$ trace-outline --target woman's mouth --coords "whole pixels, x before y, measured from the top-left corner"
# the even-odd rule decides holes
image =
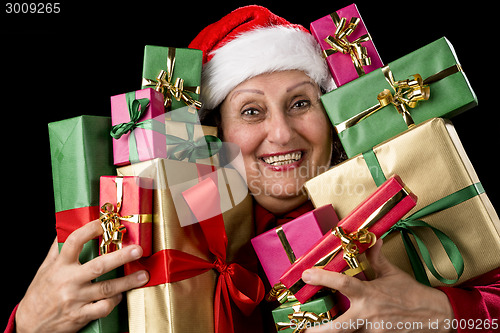
[[[291,165],[301,160],[303,155],[302,151],[295,151],[291,152],[288,152],[280,154],[272,154],[261,157],[262,160],[267,164],[273,167],[283,166],[287,165]]]

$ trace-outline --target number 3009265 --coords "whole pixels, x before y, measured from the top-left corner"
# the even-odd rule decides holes
[[[60,13],[61,9],[60,7],[60,3],[6,3],[5,12],[8,14],[27,14],[29,13],[34,14],[55,14]]]

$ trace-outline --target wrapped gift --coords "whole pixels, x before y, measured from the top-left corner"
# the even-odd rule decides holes
[[[151,87],[160,92],[164,95],[164,103],[166,110],[173,110],[183,106],[190,105],[200,109],[202,103],[198,102],[200,90],[202,62],[202,50],[146,45],[144,53],[143,75],[142,88]]]
[[[259,311],[251,311],[263,297],[263,285],[256,274],[258,261],[251,248],[250,239],[255,235],[252,214],[252,200],[248,193],[245,181],[237,170],[227,167],[215,169],[211,166],[167,159],[155,159],[119,168],[117,174],[154,178],[153,203],[153,256],[125,265],[125,273],[147,268],[150,273],[150,280],[145,287],[127,292],[130,332],[197,332],[201,327],[208,332],[220,332],[225,329],[229,332],[254,332],[262,329]],[[192,204],[193,197],[200,202]],[[192,223],[191,218],[202,222]],[[207,185],[211,186],[200,188],[196,186]],[[186,196],[190,191],[192,196]]]
[[[449,41],[444,37],[393,62],[325,95],[321,99],[331,121],[335,128],[348,156],[352,157],[406,130],[414,124],[418,124],[433,117],[441,117],[450,118],[476,105],[477,99],[459,63],[453,48]]]
[[[111,174],[115,172],[113,167],[111,143],[109,137],[111,122],[109,117],[85,116],[76,117],[48,124],[50,146],[52,173],[54,192],[57,237],[60,249],[70,233],[91,221],[99,218],[99,177],[104,174]],[[126,308],[118,306],[106,317],[89,323],[81,332],[127,332]],[[85,243],[79,258],[80,262],[84,263],[98,256],[99,250],[98,238]],[[119,272],[115,270],[97,278],[96,282],[117,277]]]
[[[427,277],[432,286],[445,285],[456,285],[500,266],[500,256],[488,254],[500,253],[500,222],[497,215],[481,185],[472,165],[468,158],[452,124],[440,118],[434,118],[366,152],[340,164],[319,176],[308,181],[305,186],[314,204],[320,206],[331,202],[340,218],[346,216],[354,206],[362,200],[366,193],[374,190],[385,178],[395,174],[400,175],[411,189],[419,196],[419,202],[413,211],[396,224],[391,233],[384,238],[383,253],[394,264],[410,274],[415,274],[419,280],[425,283]],[[415,252],[414,242],[422,253]],[[420,272],[424,269],[423,280]],[[421,260],[426,264],[423,268]],[[410,256],[404,250],[408,249]]]
[[[138,91],[111,97],[112,113],[112,128],[114,163],[121,166],[141,161],[145,161],[157,158],[166,158],[201,163],[209,165],[218,165],[218,154],[221,144],[221,140],[217,138],[217,127],[201,125],[196,108],[186,106],[164,113],[162,98],[160,93],[148,88]]]
[[[299,302],[304,303],[322,288],[321,286],[314,286],[306,284],[301,277],[304,270],[314,267],[320,267],[328,271],[342,272],[348,265],[352,270],[360,267],[356,256],[362,253],[397,222],[402,217],[415,206],[417,198],[405,185],[398,176],[395,175],[386,181],[339,222],[338,226],[324,236],[305,254],[294,263],[280,278],[280,282],[296,297]]]
[[[111,115],[113,151],[114,164],[119,166],[135,162],[149,160],[158,157],[166,157],[166,149],[164,133],[164,122],[161,116],[165,113],[163,105],[163,94],[150,88],[140,90],[114,96],[111,97]]]
[[[318,42],[321,47],[337,87],[339,87],[363,75],[383,66],[382,61],[378,53],[355,4],[352,4],[348,6],[321,18],[311,23],[310,28],[312,34]]]
[[[251,240],[253,246],[271,286],[273,286],[278,283],[281,276],[296,260],[309,250],[311,246],[323,236],[327,232],[337,225],[338,219],[336,214],[331,204],[329,204],[315,209],[300,216],[294,220],[259,235]]]
[[[337,313],[338,313],[334,298],[331,292],[321,292],[316,295],[309,301],[303,304],[296,301],[288,301],[272,311],[273,318],[278,332],[289,333],[295,332],[299,333],[305,331],[305,329],[315,327],[326,323],[336,317]]]
[[[153,180],[149,178],[128,176],[124,177],[110,176],[101,176],[100,181],[100,195],[101,219],[104,231],[101,242],[100,249],[100,253],[107,253],[112,251],[116,248],[120,248],[129,245],[136,244],[141,246],[143,250],[143,258],[152,255],[152,198]]]

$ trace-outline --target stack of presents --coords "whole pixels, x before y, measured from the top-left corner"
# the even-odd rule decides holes
[[[384,238],[383,253],[392,263],[415,277],[419,282],[432,286],[453,286],[498,267],[500,257],[488,255],[500,252],[500,222],[449,119],[475,106],[477,100],[450,42],[444,37],[386,65],[382,62],[354,4],[312,22],[309,28],[324,51],[324,56],[338,88],[322,96],[321,100],[349,158],[306,183],[305,187],[316,209],[286,224],[256,236],[254,232],[252,199],[248,191],[238,149],[217,139],[217,128],[201,125],[198,118],[202,52],[198,50],[151,46],[145,46],[142,89],[111,97],[111,117],[82,116],[49,124],[58,242],[62,245],[70,233],[91,220],[100,219],[104,235],[86,244],[79,259],[83,263],[95,257],[131,244],[140,244],[144,257],[98,279],[108,279],[146,268],[151,280],[143,287],[127,292],[127,307],[116,307],[108,317],[92,322],[82,332],[235,332],[258,331],[257,306],[264,298],[273,304],[272,314],[278,332],[298,332],[333,319],[348,308],[348,300],[338,292],[307,285],[300,278],[306,268],[319,267],[366,279],[373,279],[363,254],[378,238]],[[266,276],[259,279],[255,253]],[[265,291],[264,278],[272,288]]]

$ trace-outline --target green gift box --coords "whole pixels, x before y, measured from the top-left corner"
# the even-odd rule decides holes
[[[163,93],[165,101],[165,106],[167,110],[173,110],[187,105],[191,105],[199,108],[201,105],[199,98],[201,79],[202,61],[203,51],[194,49],[166,47],[147,45],[146,44],[144,54],[142,88],[152,88]]]
[[[48,124],[50,146],[56,220],[57,235],[60,249],[71,232],[89,222],[99,217],[99,176],[104,175],[111,175],[116,174],[113,164],[111,141],[109,134],[111,127],[110,117],[86,116],[80,116],[60,121],[54,122]],[[126,309],[126,302],[114,309],[109,316],[91,322],[80,331],[85,333],[96,332],[104,333],[128,331]],[[78,259],[82,264],[98,256],[99,243],[97,239],[93,239],[85,244]],[[116,269],[96,279],[96,281],[101,281],[118,277],[119,273]]]
[[[443,37],[425,46],[345,85],[322,96],[321,100],[332,123],[336,130],[349,158],[366,151],[378,144],[395,136],[413,126],[433,117],[450,118],[477,105],[477,99],[459,63],[452,44]]]
[[[272,311],[272,315],[278,332],[301,332],[305,329],[317,326],[324,324],[333,319],[337,315],[337,310],[333,294],[329,291],[319,293],[306,303],[302,304],[297,301],[289,301],[281,305]]]

